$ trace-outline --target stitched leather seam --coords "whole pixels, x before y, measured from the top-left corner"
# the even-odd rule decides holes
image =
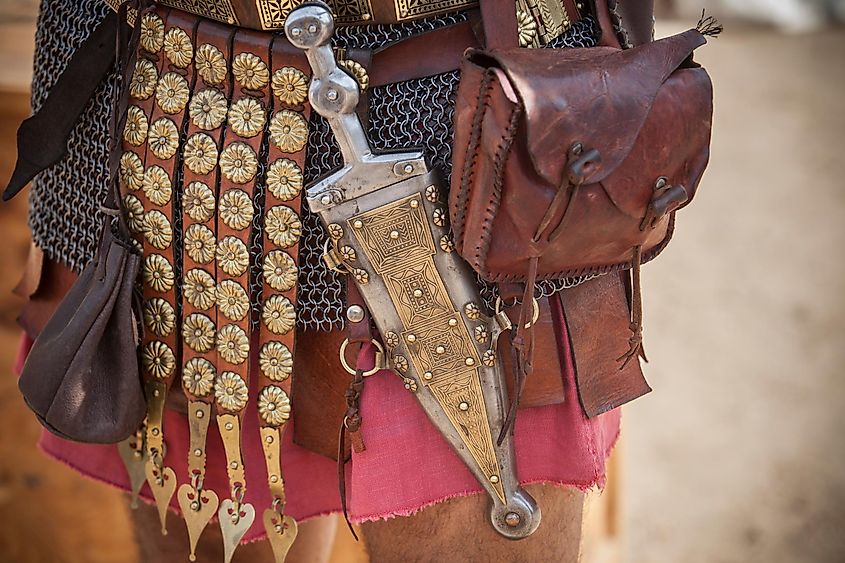
[[[481,271],[486,271],[486,262],[492,237],[492,225],[500,205],[504,179],[504,166],[511,147],[513,143],[519,119],[523,113],[521,104],[515,105],[510,117],[508,126],[497,150],[494,162],[494,180],[492,193],[482,220],[481,236],[476,249],[475,261]]]
[[[488,107],[489,98],[492,91],[492,84],[493,72],[489,70],[484,74],[480,84],[476,104],[477,109],[474,115],[470,138],[467,146],[461,180],[461,186],[458,194],[457,211],[453,225],[453,235],[457,248],[461,251],[464,247],[466,228],[466,209],[471,184],[475,175],[476,163],[480,148],[481,126]]]

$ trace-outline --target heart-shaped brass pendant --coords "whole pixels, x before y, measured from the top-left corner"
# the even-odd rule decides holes
[[[255,511],[253,505],[244,503],[238,504],[230,499],[225,499],[220,504],[218,515],[223,538],[224,548],[224,559],[225,563],[230,563],[235,550],[243,536],[253,523],[255,518]]]
[[[146,479],[146,465],[148,458],[144,449],[136,447],[135,442],[138,438],[135,435],[117,444],[120,456],[126,468],[130,483],[131,495],[130,508],[135,509],[138,507],[138,496],[143,485]]]
[[[145,468],[146,477],[152,491],[157,507],[162,529],[162,534],[167,536],[166,521],[168,508],[173,495],[175,492],[177,484],[175,473],[172,468],[166,467],[159,469],[151,458]]]
[[[190,549],[189,560],[196,561],[195,551],[198,541],[205,528],[218,509],[219,501],[217,494],[210,490],[197,491],[189,484],[183,484],[178,488],[177,499],[188,530]]]
[[[274,555],[275,563],[283,563],[292,545],[296,538],[298,531],[297,523],[294,518],[288,515],[281,516],[278,512],[272,509],[266,509],[263,514],[263,524]]]

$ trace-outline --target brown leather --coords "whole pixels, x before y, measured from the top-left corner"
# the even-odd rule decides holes
[[[285,346],[294,356],[293,371],[282,380],[272,378],[260,368],[257,373],[259,393],[271,386],[281,388],[292,401],[292,390],[300,375],[300,359],[297,354],[296,330],[295,326],[284,334],[273,333],[264,322],[260,328],[259,341],[260,351],[266,346]],[[302,51],[291,52],[286,41],[278,37],[273,40],[270,70],[271,77],[276,73],[294,70],[299,71],[306,80],[310,80],[310,69]],[[292,163],[301,177],[305,159],[305,143],[297,150],[291,153],[289,148],[279,146],[271,139],[268,144],[267,167],[271,168],[275,163]],[[305,99],[289,103],[279,96],[271,94],[265,101],[268,108],[268,117],[294,112],[307,122],[310,116],[310,103]],[[281,197],[268,187],[265,191],[264,204],[265,215],[283,206],[300,216],[302,197],[301,190],[289,197]],[[265,257],[272,253],[289,256],[295,264],[299,265],[299,236],[291,244],[282,246],[274,242],[266,227],[263,233],[263,251]],[[272,287],[265,274],[262,297],[265,301],[282,296],[295,306],[297,297],[297,285],[294,281],[289,288]],[[284,482],[274,484],[271,480],[270,487],[274,505],[278,501],[283,508],[285,501]],[[262,428],[277,426],[259,416],[259,422]],[[286,420],[280,427],[280,431],[285,432]],[[292,414],[296,413],[296,407],[292,404]]]
[[[538,300],[539,314],[537,320],[534,324],[536,354],[532,374],[527,378],[519,403],[519,408],[525,408],[563,403],[565,399],[563,380],[561,373],[561,355],[550,305],[549,298],[544,297]],[[506,312],[513,323],[517,323],[521,308],[516,306],[506,308]],[[514,380],[509,376],[506,380],[508,398],[514,396]]]
[[[618,274],[608,274],[583,283],[560,293],[574,360],[579,396],[586,415],[591,417],[601,414],[648,393],[651,389],[643,376],[639,362],[630,362],[621,370],[616,358],[625,353],[628,347],[624,337],[629,327],[628,304],[622,280]]]
[[[463,66],[457,102],[450,211],[457,250],[488,281],[526,281],[531,259],[537,259],[537,279],[558,278],[632,267],[632,247],[642,246],[644,262],[654,258],[669,242],[675,210],[692,200],[708,160],[712,109],[712,90],[707,71],[691,62],[692,51],[706,40],[696,29],[672,37],[625,51],[604,47],[556,51],[516,49],[469,53]],[[662,215],[653,216],[662,195],[660,177],[669,186],[682,186],[687,198],[681,205],[663,206]],[[651,220],[640,228],[648,214]]]
[[[171,22],[175,26],[180,28],[192,39],[192,45],[198,46],[207,43],[219,48],[228,49],[231,32],[222,26],[209,22],[190,21],[192,17],[185,14],[185,22]],[[181,379],[173,382],[174,388],[181,388],[181,392],[169,393],[167,407],[188,414],[188,401],[200,401],[209,404],[213,403],[214,397],[212,391],[201,397],[192,393],[187,385],[183,385]],[[218,167],[206,174],[195,174],[188,166],[182,163],[182,186],[187,186],[194,182],[203,182],[214,191],[218,181]],[[205,352],[195,351],[181,338],[181,369],[195,358],[202,358],[217,366],[218,358],[216,346]],[[194,269],[203,269],[217,282],[217,266],[213,255],[205,264],[192,259],[192,253],[182,250],[182,270],[183,274]],[[189,228],[200,229],[191,225],[201,225],[210,231],[217,241],[217,218],[213,214],[204,222],[195,221],[185,209],[189,208],[183,202],[182,211],[182,225],[183,233]],[[227,88],[227,85],[206,84],[201,74],[195,72],[193,56],[185,68],[185,74],[189,81],[193,81],[191,91],[193,95],[207,88]],[[191,117],[189,110],[186,139],[198,133],[208,134],[219,148],[221,144],[222,126],[209,130],[200,129]],[[209,309],[213,309],[213,304],[204,309],[198,309],[182,293],[182,319],[195,314],[209,315]],[[217,321],[213,315],[209,319]],[[197,456],[188,456],[190,460]]]
[[[296,377],[292,392],[293,439],[295,443],[319,454],[335,459],[338,453],[337,432],[346,411],[345,392],[351,377],[342,367],[338,359],[338,351],[346,335],[341,331],[324,332],[310,331],[298,333],[296,340]]]
[[[611,0],[593,0],[594,12],[598,21],[601,30],[600,45],[620,49],[621,44],[612,24],[609,2]]]
[[[381,86],[386,84],[430,76],[458,69],[466,49],[481,46],[470,22],[463,22],[408,38],[373,52],[369,62],[351,52],[349,57],[363,64],[368,71],[371,86]]]
[[[621,41],[624,47],[629,48],[645,44],[653,40],[654,28],[654,0],[608,0],[609,8],[615,16],[620,29]]]
[[[178,323],[174,323],[169,331],[156,333],[149,324],[144,332],[141,349],[141,370],[148,393],[153,392],[153,386],[158,382],[163,382],[168,389],[177,380],[176,375],[180,370],[179,329]],[[175,154],[167,158],[160,158],[153,152],[147,138],[139,147],[124,138],[123,151],[136,153],[143,163],[147,176],[154,165],[164,171],[171,186],[175,186],[177,169]],[[140,109],[146,117],[150,127],[160,119],[170,119],[175,125],[177,131],[181,131],[187,112],[186,106],[174,114],[166,113],[157,102],[157,95],[153,94],[145,99],[130,98],[130,105]],[[143,228],[135,232],[137,241],[143,246],[145,268],[155,260],[163,259],[175,274],[175,232],[164,249],[156,246]],[[146,217],[155,211],[160,212],[172,229],[175,210],[175,189],[171,188],[171,192],[164,202],[159,204],[152,201],[146,189],[125,190],[140,200]],[[172,353],[172,369],[160,373],[148,368],[143,360],[146,351],[162,344]],[[143,283],[143,300],[146,308],[152,299],[161,299],[169,305],[172,311],[178,311],[175,276],[172,284],[160,291],[148,283]],[[151,53],[140,47],[137,52],[139,61],[146,60],[155,66],[158,78],[172,71],[168,66],[168,59],[160,54]],[[151,17],[160,17],[163,25],[167,20],[171,10],[159,9]],[[156,431],[148,425],[147,433]]]
[[[229,67],[233,69],[233,62],[239,54],[251,52],[267,65],[269,61],[269,39],[266,34],[245,30],[235,30],[228,26],[217,26],[221,29],[213,35],[215,45],[223,53]],[[222,219],[220,211],[221,203],[228,193],[244,192],[252,203],[257,179],[257,171],[255,176],[243,182],[237,182],[222,172],[219,176],[219,190],[217,196],[217,237],[218,245],[228,237],[240,240],[247,249],[251,249],[252,221],[244,227],[234,226]],[[252,97],[260,101],[263,108],[269,107],[270,88],[269,83],[260,91],[250,92],[238,81],[234,79],[230,70],[222,88],[225,95],[233,104],[238,100]],[[244,144],[251,148],[257,159],[261,152],[262,133],[248,138],[240,136],[229,123],[223,129],[218,170],[222,168],[222,155],[230,147]],[[249,312],[239,319],[227,318],[218,305],[215,309],[216,315],[215,324],[218,331],[218,351],[219,347],[219,334],[227,327],[238,327],[249,339],[250,344],[255,343]],[[249,359],[231,362],[218,352],[217,357],[218,373],[229,371],[237,374],[248,384],[251,376]],[[246,266],[240,274],[226,273],[217,259],[217,283],[234,282],[248,295],[250,294],[250,268]],[[218,414],[227,412],[238,415],[242,419],[246,412],[246,408],[227,409],[217,400],[216,405]],[[231,42],[224,38],[233,36]]]

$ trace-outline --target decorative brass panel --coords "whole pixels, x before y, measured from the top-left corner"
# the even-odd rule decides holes
[[[383,276],[392,300],[399,311],[405,326],[415,327],[430,320],[447,315],[454,310],[442,281],[431,259],[424,262],[408,263],[406,268],[385,272]]]
[[[562,0],[516,0],[520,37],[520,45],[524,47],[542,47],[565,32],[571,27],[571,19]]]
[[[470,370],[475,373],[466,362],[468,358],[472,360],[472,366],[478,366],[480,359],[465,326],[455,312],[425,325],[411,325],[414,329],[403,331],[403,337],[407,342],[409,334],[413,334],[416,342],[408,345],[411,357],[418,372],[432,374],[431,379],[424,379],[423,384],[430,385],[452,379],[455,373]]]
[[[398,21],[408,20],[431,15],[443,12],[459,10],[473,6],[477,4],[477,0],[394,0],[396,16]]]
[[[347,219],[347,223],[375,272],[382,277],[396,311],[402,322],[402,337],[417,373],[435,397],[500,499],[505,503],[505,493],[499,474],[499,466],[494,448],[478,370],[482,363],[473,339],[456,305],[452,301],[433,259],[437,251],[423,203],[423,193],[416,193]],[[394,367],[403,374],[409,365],[404,356],[395,355]],[[416,392],[419,383],[405,376],[405,387]]]
[[[159,0],[162,4],[188,12],[231,24],[238,25],[239,23],[235,10],[230,0]]]
[[[256,6],[263,29],[282,29],[286,18],[290,12],[301,4],[303,0],[256,0]],[[336,23],[345,24],[362,23],[372,18],[372,12],[368,0],[328,0]]]
[[[452,424],[461,435],[476,461],[503,502],[505,502],[505,496],[499,472],[499,465],[492,444],[492,437],[486,415],[486,409],[477,370],[472,369],[462,373],[452,374],[448,377],[432,383],[429,387],[443,407],[446,414]]]
[[[415,194],[406,198],[398,200],[363,214],[350,218],[348,222],[351,229],[359,240],[376,272],[383,275],[390,270],[402,269],[434,256],[435,248],[433,240],[423,208],[420,194]]]

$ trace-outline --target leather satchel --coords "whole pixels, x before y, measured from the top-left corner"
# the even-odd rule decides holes
[[[622,50],[610,21],[607,0],[596,0],[595,5],[602,32],[602,47],[576,49],[519,49],[516,17],[507,2],[481,1],[486,50],[468,50],[463,61],[456,105],[453,165],[449,203],[455,248],[482,278],[494,283],[524,283],[523,304],[532,300],[536,280],[598,275],[631,269],[631,333],[628,352],[618,358],[623,369],[634,357],[642,356],[642,311],[639,266],[657,256],[672,238],[676,211],[691,202],[708,162],[712,117],[712,84],[706,71],[693,60],[693,51],[723,30],[713,18],[703,16],[696,28],[665,39]],[[532,331],[522,328],[530,323],[531,306],[522,305],[515,343],[522,374],[530,374],[533,355]]]
[[[494,282],[520,282],[605,273],[634,266],[657,256],[671,239],[676,211],[692,200],[709,158],[713,90],[707,72],[692,60],[693,51],[721,29],[708,17],[699,27],[672,37],[625,50],[609,46],[579,49],[517,49],[515,23],[510,11],[501,10],[492,16],[492,0],[481,3],[488,50],[469,50],[463,62],[456,106],[453,172],[449,204],[456,249],[484,279]],[[603,36],[613,35],[613,29],[603,30]]]
[[[34,342],[19,379],[19,387],[27,404],[45,428],[64,438],[80,442],[117,443],[136,431],[145,416],[146,408],[139,370],[137,351],[141,329],[141,309],[136,286],[141,257],[131,238],[121,201],[118,182],[119,147],[125,112],[118,110],[126,104],[129,78],[135,66],[134,53],[141,26],[136,26],[127,42],[126,12],[129,4],[125,2],[117,15],[108,16],[88,41],[96,43],[96,48],[82,48],[82,52],[99,53],[109,41],[117,45],[117,57],[122,69],[122,93],[117,97],[110,130],[110,188],[102,209],[106,216],[96,257],[85,268]],[[76,71],[88,64],[85,57],[75,57],[50,95],[86,96],[87,87],[74,88],[64,82],[76,80]],[[32,175],[53,158],[33,158],[31,154],[19,154],[19,168]],[[22,148],[34,146],[40,132],[23,128]],[[45,117],[33,117],[50,123],[49,115],[62,105],[47,100]],[[65,126],[52,132],[60,137],[71,130]],[[91,74],[86,86],[96,85],[100,78]],[[21,160],[37,163],[35,168],[20,167]],[[13,182],[8,196],[16,193]]]

